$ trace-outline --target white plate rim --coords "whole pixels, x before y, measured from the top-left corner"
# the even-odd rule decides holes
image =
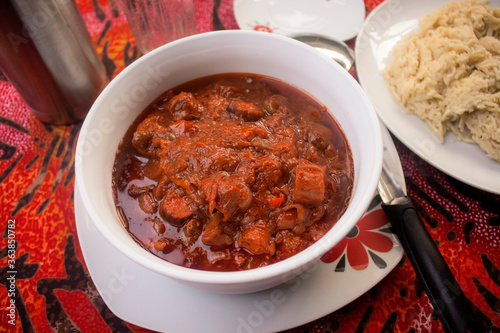
[[[365,21],[357,38],[355,48],[357,73],[359,81],[368,96],[381,120],[394,135],[411,150],[427,162],[447,174],[471,186],[496,194],[500,194],[500,164],[487,157],[485,153],[476,145],[458,141],[450,132],[445,138],[445,143],[441,144],[423,122],[414,115],[406,114],[391,96],[381,72],[390,57],[390,49],[400,40],[402,36],[417,28],[417,19],[434,9],[439,8],[450,1],[444,0],[424,0],[417,2],[409,0],[386,0],[370,13]],[[500,0],[490,0],[490,5],[500,6]]]

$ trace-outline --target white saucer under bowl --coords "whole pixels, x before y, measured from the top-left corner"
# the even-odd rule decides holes
[[[75,210],[77,231],[84,258],[92,278],[103,300],[114,314],[132,324],[160,332],[203,332],[207,333],[240,332],[276,332],[296,327],[320,318],[341,308],[365,293],[387,276],[403,257],[403,250],[396,237],[389,230],[389,224],[374,228],[373,225],[382,223],[373,220],[385,216],[376,199],[358,225],[360,235],[371,235],[370,244],[359,243],[351,232],[340,246],[329,252],[330,260],[319,261],[309,270],[295,278],[281,285],[261,292],[235,295],[209,293],[185,285],[147,269],[124,256],[99,232],[84,209],[78,189],[75,184]],[[356,257],[347,251],[351,241],[362,245],[364,249],[360,254],[365,256],[365,266],[351,266]],[[383,127],[382,136],[389,136],[388,132]]]

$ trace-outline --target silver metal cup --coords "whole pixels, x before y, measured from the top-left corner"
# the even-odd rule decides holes
[[[43,122],[54,124],[68,124],[83,119],[98,95],[108,82],[104,67],[99,58],[81,15],[74,0],[1,0],[0,5],[0,69],[14,86],[33,113]]]

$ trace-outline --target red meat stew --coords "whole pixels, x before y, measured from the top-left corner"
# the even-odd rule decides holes
[[[233,73],[206,77],[189,82],[164,93],[145,109],[123,138],[116,155],[113,172],[113,189],[117,210],[125,226],[134,239],[158,256],[172,263],[201,270],[230,271],[251,269],[278,262],[303,250],[323,236],[336,222],[346,209],[351,197],[354,176],[352,156],[349,145],[340,127],[321,104],[303,91],[279,80],[260,75]]]

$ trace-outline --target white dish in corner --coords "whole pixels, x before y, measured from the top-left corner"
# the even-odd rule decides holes
[[[235,17],[240,29],[266,31],[288,36],[304,33],[310,33],[345,41],[355,37],[358,33],[365,17],[365,6],[363,0],[275,0],[271,1],[253,0],[235,0],[233,5]]]
[[[393,98],[387,87],[382,71],[390,60],[392,49],[402,38],[418,28],[418,19],[433,10],[442,7],[448,0],[424,0],[420,1],[406,0],[386,0],[371,13],[366,20],[357,38],[355,51],[356,55],[356,67],[359,80],[381,119],[393,134],[415,153],[432,165],[451,176],[467,184],[492,193],[500,194],[500,163],[491,159],[476,145],[458,141],[450,132],[445,138],[443,145],[417,116],[406,114]],[[495,7],[500,7],[500,0],[490,0],[489,5]]]

